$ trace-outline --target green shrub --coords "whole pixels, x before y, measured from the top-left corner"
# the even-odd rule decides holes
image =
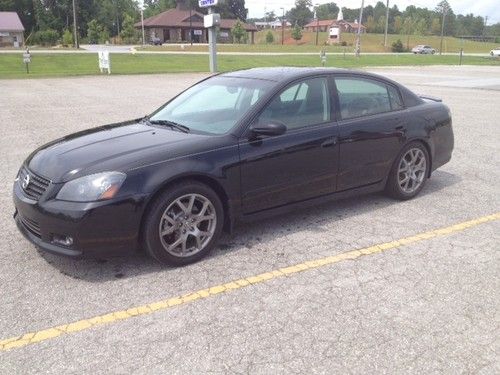
[[[393,52],[400,53],[405,51],[405,49],[401,40],[399,38],[397,41],[393,42],[391,47],[392,51]]]
[[[63,34],[62,41],[63,46],[72,46],[73,44],[73,36],[70,30],[66,29]]]
[[[291,35],[294,40],[298,43],[298,41],[302,39],[302,30],[298,24],[296,24],[292,31]]]
[[[56,45],[58,41],[60,36],[58,32],[56,30],[50,29],[46,29],[48,30],[38,31],[32,34],[31,40],[31,44],[36,44],[46,46],[51,46]]]
[[[340,45],[343,46],[347,46],[348,45],[346,41],[341,41]]]
[[[108,28],[102,28],[99,32],[98,36],[98,40],[100,44],[104,44],[109,41],[110,37],[110,35],[107,29]]]
[[[266,43],[271,44],[274,42],[274,37],[272,32],[270,31],[268,31],[266,35]]]

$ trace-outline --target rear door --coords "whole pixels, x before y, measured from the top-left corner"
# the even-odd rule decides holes
[[[343,191],[348,189],[370,185],[382,181],[388,173],[394,160],[403,144],[404,131],[402,114],[403,104],[399,91],[395,86],[375,79],[358,76],[340,75],[335,77],[335,83],[338,103],[339,129],[339,171],[337,183],[337,191]]]

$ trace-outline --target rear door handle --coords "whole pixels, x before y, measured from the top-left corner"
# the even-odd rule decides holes
[[[337,137],[333,137],[328,139],[321,144],[321,147],[329,147],[334,146],[337,142]]]

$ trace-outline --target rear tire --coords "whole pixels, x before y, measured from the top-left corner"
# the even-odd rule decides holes
[[[196,181],[185,181],[170,187],[159,195],[152,203],[146,217],[143,228],[143,245],[150,256],[164,264],[180,266],[196,262],[208,254],[216,245],[223,229],[224,213],[222,204],[217,194],[209,187]]]
[[[403,148],[394,163],[389,174],[386,186],[386,193],[393,198],[400,200],[407,200],[417,196],[424,186],[429,172],[430,164],[430,160],[428,152],[425,146],[419,142],[411,142]]]

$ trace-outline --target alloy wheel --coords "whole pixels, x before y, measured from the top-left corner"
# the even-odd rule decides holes
[[[159,232],[161,243],[165,250],[172,255],[179,257],[188,257],[198,253],[209,243],[215,233],[217,222],[217,217],[215,208],[212,202],[207,198],[199,194],[186,194],[174,200],[165,210],[160,220],[159,227]]]
[[[425,178],[426,168],[426,158],[424,152],[418,148],[411,148],[401,158],[398,168],[398,185],[404,193],[411,194],[417,190],[422,184]]]

